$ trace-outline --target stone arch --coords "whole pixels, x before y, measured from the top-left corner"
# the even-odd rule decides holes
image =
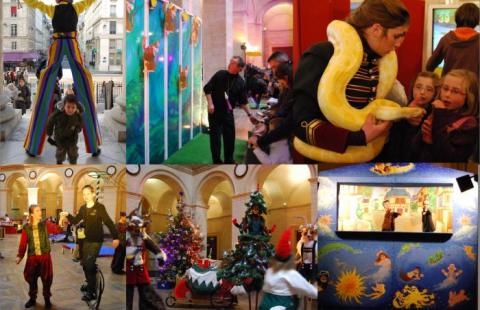
[[[150,171],[142,177],[136,189],[137,191],[141,192],[143,188],[145,183],[148,179],[155,178],[158,176],[165,176],[171,179],[177,183],[180,187],[182,191],[184,194],[184,201],[188,203],[189,202],[190,202],[191,197],[190,192],[189,192],[187,187],[181,179],[173,173],[167,170],[163,169],[158,169],[156,170]]]
[[[26,190],[29,184],[28,177],[25,171],[21,172],[15,172],[8,176],[5,182],[7,191],[7,199],[6,214],[8,214],[11,219],[20,219],[23,217],[23,213],[28,210],[28,193]],[[23,184],[15,184],[19,178],[23,178],[24,180]],[[12,192],[17,188],[15,187],[19,187],[18,192]],[[24,188],[22,191],[22,187]]]
[[[205,188],[206,185],[213,180],[216,186],[217,184],[225,180],[229,183],[232,189],[234,195],[237,191],[233,182],[230,176],[226,173],[222,171],[213,171],[202,178],[199,183],[195,191],[196,195],[195,195],[197,203],[201,203],[206,206],[208,201],[205,201],[204,194],[203,196],[202,192]],[[209,194],[208,196],[210,196],[211,192],[211,190]],[[214,185],[212,189],[215,187]]]
[[[232,233],[231,229],[224,229],[231,226],[232,210],[232,198],[235,193],[235,187],[233,182],[228,174],[222,171],[213,171],[202,178],[196,190],[197,202],[208,209],[203,211],[202,215],[196,219],[200,221],[200,223],[197,222],[206,234],[207,243],[206,252],[214,259],[220,259],[224,252],[231,249],[231,245]]]

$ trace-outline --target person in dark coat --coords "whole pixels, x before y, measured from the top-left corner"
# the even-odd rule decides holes
[[[111,265],[112,272],[118,274],[125,274],[125,271],[123,269],[125,262],[126,236],[125,236],[127,228],[126,219],[126,212],[120,212],[120,219],[116,226],[118,232],[120,243],[118,247],[115,250]]]
[[[50,138],[47,140],[56,146],[56,156],[57,164],[62,164],[67,154],[69,159],[69,164],[76,164],[78,156],[78,135],[82,128],[83,121],[81,114],[82,108],[76,97],[72,95],[67,95],[64,100],[63,109],[54,112],[48,119],[46,132],[49,137],[54,135],[54,141]]]
[[[428,199],[423,200],[422,215],[422,231],[425,232],[434,232],[435,230],[435,225],[432,218],[432,214],[429,208],[429,203]]]
[[[26,110],[30,108],[31,104],[31,93],[29,87],[26,85],[24,77],[20,77],[18,81],[19,86],[18,87],[19,93],[16,100],[15,101],[15,106],[16,108],[20,108],[22,111],[22,115],[26,114]]]
[[[386,211],[384,216],[384,220],[382,226],[382,231],[395,231],[395,219],[403,213],[399,212],[393,212],[391,208],[389,200],[384,200],[383,205]]]

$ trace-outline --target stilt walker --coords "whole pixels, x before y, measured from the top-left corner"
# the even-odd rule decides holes
[[[53,92],[58,71],[65,55],[68,59],[72,72],[77,97],[84,106],[84,111],[82,115],[84,121],[83,128],[87,153],[97,156],[100,151],[99,145],[101,145],[100,129],[96,113],[96,108],[93,96],[94,91],[91,73],[85,68],[77,40],[77,29],[78,15],[87,9],[95,0],[83,0],[75,3],[71,0],[57,0],[57,5],[48,5],[38,0],[23,0],[28,6],[38,9],[52,19],[53,33],[53,42],[49,50],[47,67],[40,74],[35,102],[24,144],[25,151],[31,156],[41,155],[46,137],[46,122],[53,109],[54,102],[53,97]]]

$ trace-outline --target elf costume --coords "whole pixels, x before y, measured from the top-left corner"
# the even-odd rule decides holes
[[[286,310],[297,310],[299,303],[299,299],[295,295],[304,295],[313,298],[317,298],[317,289],[303,278],[296,270],[288,268],[291,260],[293,258],[291,241],[292,233],[291,228],[283,232],[275,250],[274,260],[278,262],[278,268],[269,267],[265,275],[263,289],[264,295],[259,310],[279,309]]]
[[[27,251],[28,257],[25,266],[24,273],[24,277],[29,286],[29,292],[30,300],[34,305],[37,295],[38,289],[37,282],[39,277],[41,278],[43,285],[43,293],[45,300],[46,307],[49,308],[51,294],[50,289],[52,284],[53,276],[52,260],[50,254],[50,242],[48,238],[48,233],[55,233],[48,228],[47,223],[44,221],[37,224],[38,225],[26,224],[23,228],[20,241],[17,257],[22,259]]]
[[[46,124],[48,117],[53,110],[54,100],[53,94],[58,71],[65,55],[68,59],[72,72],[77,98],[84,104],[83,121],[83,131],[85,139],[87,153],[98,154],[101,142],[100,131],[93,95],[94,91],[91,73],[85,68],[77,40],[77,26],[79,14],[86,10],[95,0],[83,0],[75,3],[71,0],[56,0],[58,5],[48,5],[38,0],[23,0],[28,6],[38,9],[52,19],[53,33],[53,42],[49,50],[47,67],[40,74],[35,103],[33,107],[32,115],[24,143],[24,148],[30,156],[40,155],[43,149],[46,135]]]
[[[152,300],[147,297],[147,290],[150,286],[151,283],[146,262],[147,251],[150,251],[155,254],[159,264],[163,264],[166,259],[166,255],[153,241],[146,233],[139,231],[143,228],[144,224],[143,220],[136,216],[132,216],[129,222],[128,230],[126,234],[126,251],[127,301],[127,309],[130,310],[133,308],[133,303],[134,291],[135,285],[138,289],[139,295],[139,310],[143,307],[148,307],[148,309],[157,309]]]

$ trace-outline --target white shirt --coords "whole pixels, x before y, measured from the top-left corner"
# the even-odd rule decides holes
[[[318,294],[316,287],[311,284],[299,273],[295,270],[281,270],[274,273],[270,267],[266,273],[263,287],[263,291],[274,295],[285,296],[292,296],[294,295],[307,296],[311,298],[316,299]]]
[[[253,154],[254,153],[261,164],[286,164],[293,163],[291,156],[287,139],[284,139],[277,141],[270,144],[270,155],[264,152],[258,147],[253,150]]]

